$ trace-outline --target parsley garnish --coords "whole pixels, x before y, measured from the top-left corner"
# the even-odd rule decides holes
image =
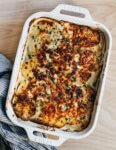
[[[52,34],[52,31],[50,31],[49,34]]]
[[[36,28],[40,30],[40,27],[39,26]]]
[[[29,59],[33,58],[32,57],[32,55],[28,54]]]

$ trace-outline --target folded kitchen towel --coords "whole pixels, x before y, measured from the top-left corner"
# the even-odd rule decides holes
[[[5,145],[1,146],[0,144],[0,150],[4,147],[3,149],[20,150],[56,150],[56,148],[51,146],[41,144],[29,141],[26,133],[25,130],[19,127],[14,125],[7,117],[5,110],[5,104],[8,87],[9,82],[10,78],[10,76],[12,69],[12,65],[10,61],[4,56],[0,54],[0,143],[2,140]],[[39,133],[39,135],[37,136],[48,137],[45,134]],[[5,147],[6,144],[6,149]]]

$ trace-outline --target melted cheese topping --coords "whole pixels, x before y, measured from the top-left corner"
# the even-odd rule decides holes
[[[60,128],[63,130],[75,130],[80,131],[87,127],[90,120],[97,89],[96,84],[102,68],[103,62],[104,44],[104,37],[102,32],[97,29],[93,29],[86,26],[77,25],[69,22],[62,21],[58,21],[48,18],[40,18],[32,21],[30,25],[29,31],[25,48],[22,63],[21,61],[20,73],[18,77],[18,82],[19,84],[16,89],[12,100],[12,104],[15,112],[17,116],[24,120],[28,120],[50,126]]]

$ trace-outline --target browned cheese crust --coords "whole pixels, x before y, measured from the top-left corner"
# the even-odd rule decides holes
[[[62,128],[63,130],[80,131],[86,128],[90,120],[94,102],[96,97],[97,89],[96,85],[102,68],[103,62],[104,47],[105,43],[103,33],[97,29],[93,29],[89,27],[75,24],[69,22],[61,21],[57,21],[53,19],[47,18],[38,18],[40,19],[35,19],[31,22],[27,39],[26,45],[24,51],[23,59],[21,63],[20,72],[18,78],[18,84],[15,91],[12,101],[12,105],[17,117],[22,118],[20,119],[31,121],[53,127]]]

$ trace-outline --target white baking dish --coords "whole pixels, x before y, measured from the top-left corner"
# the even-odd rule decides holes
[[[88,10],[87,9],[76,6],[67,5],[63,4],[59,4],[53,11],[49,12],[39,12],[32,15],[27,19],[25,23],[19,44],[15,61],[11,80],[6,104],[6,111],[8,116],[12,122],[18,126],[22,127],[25,129],[30,140],[36,142],[50,145],[57,146],[61,145],[64,141],[71,138],[72,139],[80,139],[85,137],[89,135],[94,129],[96,125],[98,118],[100,107],[104,89],[106,77],[110,54],[111,53],[112,41],[111,35],[109,31],[104,25],[94,21],[91,16]],[[86,25],[94,28],[98,28],[103,31],[105,36],[106,42],[106,50],[104,62],[104,66],[100,77],[100,82],[97,94],[96,100],[94,104],[94,111],[93,111],[91,120],[88,127],[84,130],[80,132],[69,132],[58,129],[53,130],[53,128],[44,126],[45,125],[41,125],[27,121],[22,121],[21,119],[17,118],[13,110],[11,103],[12,98],[16,84],[17,78],[19,71],[21,59],[23,52],[28,33],[29,24],[31,20],[35,18],[39,18],[40,17],[49,17],[58,20],[63,20],[72,22],[78,24],[82,25]],[[33,134],[34,131],[55,135],[59,137],[59,139],[58,140],[50,139],[38,136]],[[65,14],[61,14],[61,10],[71,11],[76,13],[83,14],[83,18],[67,15]]]

